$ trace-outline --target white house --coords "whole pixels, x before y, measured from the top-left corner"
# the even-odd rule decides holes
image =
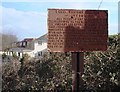
[[[36,39],[35,39],[33,43],[34,43],[34,50],[32,52],[34,53],[35,57],[38,57],[39,55],[39,57],[44,55],[45,52],[47,52],[47,34],[46,34],[42,36]]]
[[[17,56],[21,57],[24,55],[22,54],[27,54],[31,57],[42,57],[43,56],[46,51],[47,53],[47,34],[44,35],[36,39],[31,38],[27,38],[22,41],[16,43],[16,47],[14,44],[14,47],[10,49],[8,55],[13,55],[14,52]]]

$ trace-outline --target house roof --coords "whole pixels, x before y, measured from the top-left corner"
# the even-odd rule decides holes
[[[36,39],[37,40],[42,40],[43,42],[47,42],[47,34],[44,34],[44,35]]]
[[[31,41],[35,39],[33,38],[25,38],[23,41],[31,42]]]

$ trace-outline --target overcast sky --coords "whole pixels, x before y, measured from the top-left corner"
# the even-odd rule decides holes
[[[101,0],[67,0],[69,1],[61,0],[24,0],[2,0],[2,4],[0,6],[0,16],[2,13],[2,18],[0,18],[0,19],[2,22],[0,26],[0,30],[5,33],[11,33],[17,35],[17,37],[21,40],[25,38],[32,37],[36,38],[47,33],[47,9],[50,8],[75,9],[98,9],[98,7],[100,3]],[[102,9],[108,10],[108,17],[109,29],[109,34],[117,34],[118,32],[118,0],[103,0],[103,1],[101,5],[100,10],[104,10]]]

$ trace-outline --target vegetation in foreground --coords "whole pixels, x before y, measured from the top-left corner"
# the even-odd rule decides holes
[[[2,90],[5,91],[11,90],[14,91],[20,90],[23,91],[32,91],[36,90],[45,91],[50,91],[65,92],[67,91],[68,92],[72,90],[72,79],[71,60],[71,53],[51,53],[49,56],[49,58],[47,54],[41,59],[34,59],[28,60],[27,56],[25,56],[20,62],[17,58],[13,58],[12,61],[8,62],[3,62],[2,71]],[[103,52],[86,52],[85,55],[84,74],[82,76],[83,83],[80,87],[81,92],[119,92],[120,86],[120,40],[117,35],[114,36],[110,36],[109,39],[109,46],[107,51]]]

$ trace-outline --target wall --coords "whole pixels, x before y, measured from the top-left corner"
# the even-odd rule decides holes
[[[39,54],[41,51],[43,56],[45,52],[47,52],[46,48],[47,50],[47,42],[42,42],[42,44],[38,44],[38,42],[37,40],[34,44],[34,51],[33,52],[35,56],[38,56],[38,52]]]

